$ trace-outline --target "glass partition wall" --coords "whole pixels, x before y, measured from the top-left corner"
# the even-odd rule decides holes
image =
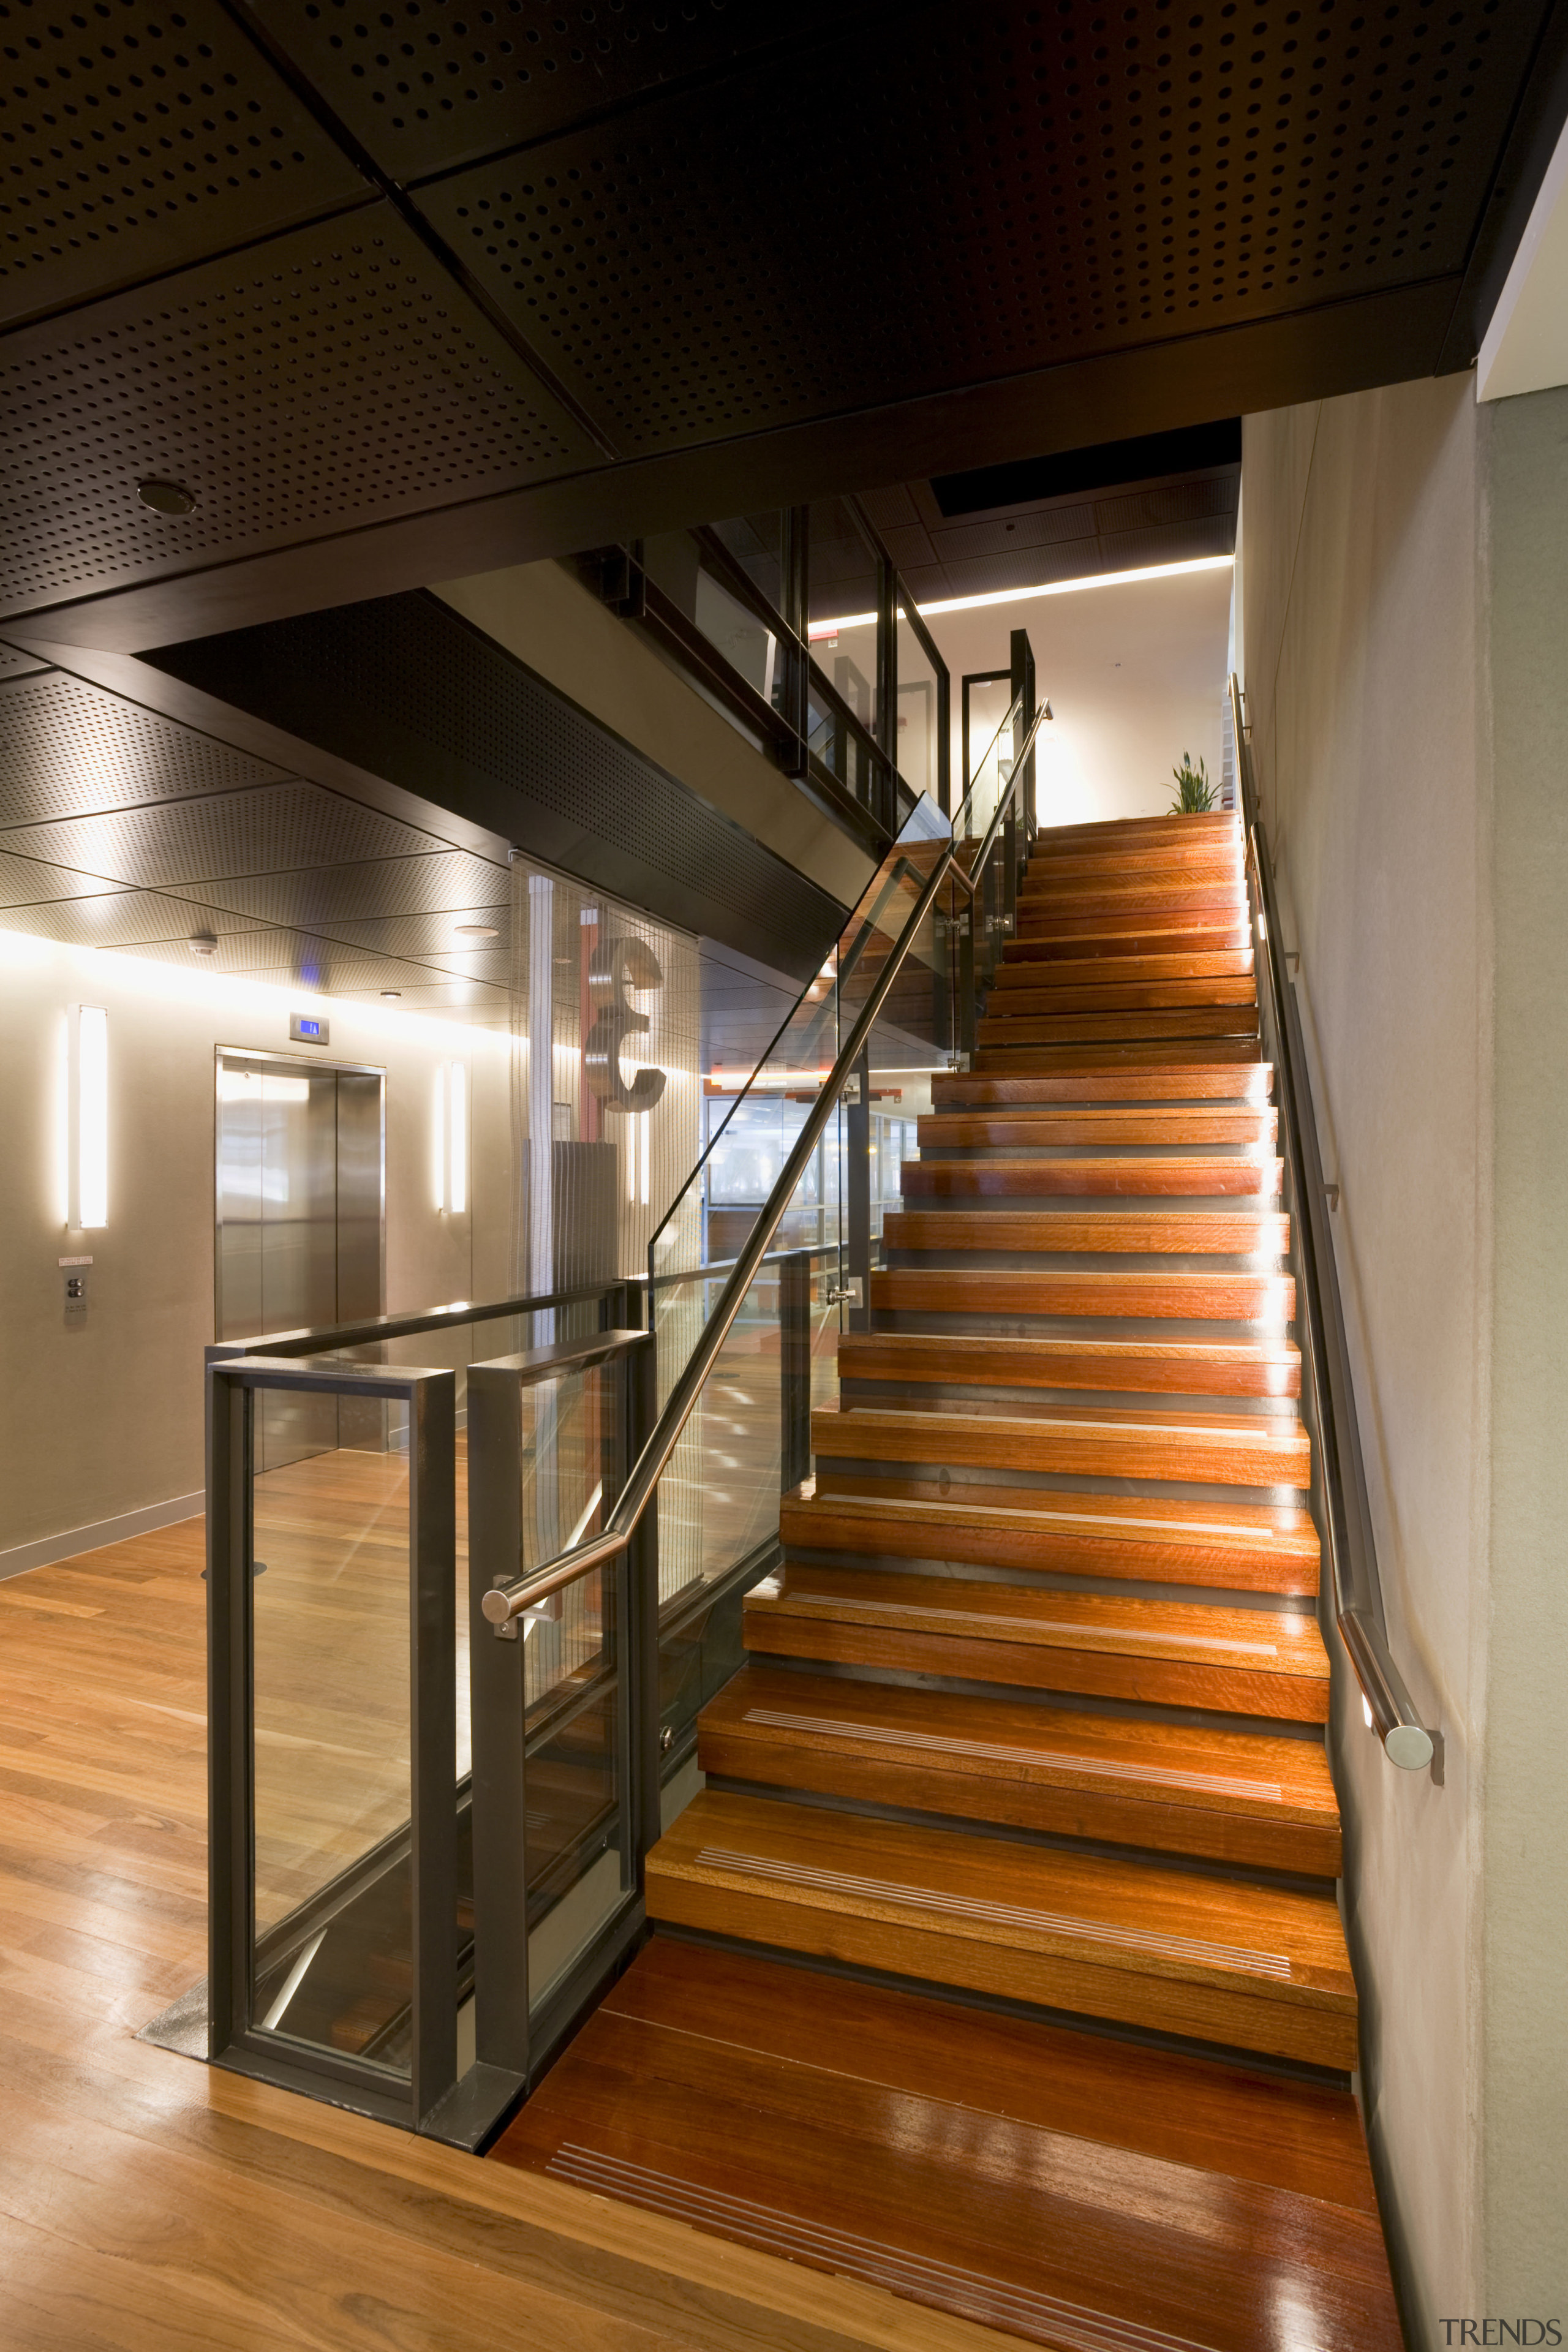
[[[841,499],[737,517],[701,528],[667,532],[577,559],[583,575],[622,616],[647,634],[738,730],[824,804],[869,848],[879,854],[924,793],[948,811],[950,674],[861,501]]]
[[[933,1072],[965,1058],[981,990],[980,908],[1015,886],[1021,774],[994,746],[952,828],[931,793],[917,802],[823,962],[744,1080],[704,1062],[679,937],[520,863],[513,940],[517,1290],[510,1299],[219,1345],[209,1351],[213,1925],[209,2032],[216,2058],[468,2147],[487,2138],[641,1927],[643,1857],[696,1788],[695,1717],[741,1664],[741,1601],[777,1560],[778,1498],[811,1475],[811,1411],[833,1394],[839,1332],[868,1326],[870,1283]],[[629,1540],[610,1524],[651,1433],[700,1348],[701,1390]],[[305,1454],[269,1440],[309,1405],[329,1435]],[[486,1603],[531,1578],[516,1614],[497,1624]]]

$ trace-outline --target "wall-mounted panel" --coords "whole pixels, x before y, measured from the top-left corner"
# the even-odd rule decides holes
[[[108,585],[162,575],[551,477],[584,460],[591,445],[384,203],[323,226],[293,232],[231,260],[209,263],[142,293],[119,296],[0,341],[0,411],[7,418],[8,480],[0,499],[0,604],[16,612]],[[188,514],[155,513],[139,500],[139,483],[172,479],[195,499]]]
[[[2,0],[0,26],[0,323],[63,309],[103,291],[181,268],[205,256],[362,201],[370,192],[365,180],[216,0],[184,0],[171,11],[142,0],[98,0],[88,9],[59,0]]]
[[[417,199],[457,252],[623,451],[637,456],[872,405],[895,382],[907,398],[1461,271],[1544,11],[1541,0],[1461,0],[1441,11],[1306,12],[1268,0],[1255,9],[1173,19],[1145,10],[1110,21],[1088,7],[919,14],[897,42],[874,26],[835,44],[830,73],[805,53],[732,74],[721,110],[704,89],[671,93],[616,119],[453,175]],[[777,193],[801,191],[786,232]]]

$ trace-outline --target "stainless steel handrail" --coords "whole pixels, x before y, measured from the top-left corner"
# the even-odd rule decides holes
[[[815,1104],[706,1324],[698,1345],[677,1381],[601,1533],[508,1585],[495,1587],[481,1602],[485,1617],[499,1629],[535,1603],[616,1556],[628,1546],[820,1138],[850,1077],[922,921],[951,875],[973,897],[974,884],[959,863],[950,836],[865,1003]],[[1048,706],[1039,705],[973,871],[981,874],[1012,797],[1021,784],[1027,756]]]
[[[1430,1765],[1436,1748],[1389,1650],[1343,1315],[1299,1004],[1284,972],[1282,937],[1238,680],[1233,673],[1228,689],[1249,865],[1256,894],[1254,927],[1264,952],[1259,961],[1281,1073],[1280,1102],[1286,1154],[1294,1181],[1302,1296],[1298,1318],[1320,1451],[1326,1538],[1336,1621],[1373,1727],[1391,1762],[1415,1771]]]

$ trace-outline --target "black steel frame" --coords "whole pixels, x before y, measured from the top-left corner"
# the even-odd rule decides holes
[[[230,1357],[207,1366],[207,1543],[209,1755],[209,2056],[230,2069],[331,2093],[341,2103],[437,2137],[448,2137],[440,2113],[456,2084],[458,1983],[456,1865],[455,1517],[456,1373],[348,1365],[306,1370],[275,1360]],[[254,1580],[250,1501],[255,1462],[254,1401],[258,1391],[316,1393],[405,1404],[408,1410],[411,1809],[407,1838],[413,1919],[412,2060],[406,2085],[388,2068],[263,2032],[254,2017]],[[363,1876],[363,1862],[314,1898],[298,1939]]]

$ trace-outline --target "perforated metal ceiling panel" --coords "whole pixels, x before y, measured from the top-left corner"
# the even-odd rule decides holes
[[[194,685],[519,843],[537,856],[694,930],[710,929],[790,971],[815,969],[838,928],[842,912],[824,892],[575,707],[432,596],[415,594],[380,599],[159,651],[157,664]]]
[[[15,827],[0,835],[0,847],[20,856],[34,856],[124,884],[154,888],[335,861],[416,853],[432,847],[430,837],[370,809],[300,781],[190,802]]]
[[[216,0],[185,0],[169,11],[148,0],[0,0],[0,321],[59,309],[110,288],[153,277],[218,250],[363,199],[367,184]]]
[[[0,686],[0,827],[233,789],[279,778],[286,772],[61,673],[49,672]]]
[[[34,901],[70,898],[86,894],[120,895],[118,887],[95,877],[29,858],[21,858],[0,852],[0,907],[19,906]]]
[[[353,0],[259,0],[258,14],[390,176],[405,181],[539,138],[668,81],[679,80],[827,22],[867,13],[854,0],[399,0],[392,8]]]
[[[143,294],[121,295],[0,342],[0,412],[7,417],[8,482],[0,507],[0,604],[16,612],[88,586],[177,571],[213,552],[255,551],[368,520],[501,489],[567,468],[589,450],[583,436],[384,203],[322,227],[293,232],[232,261],[205,265]],[[158,515],[137,501],[139,480],[172,477],[195,497],[186,516]]]
[[[340,928],[360,919],[403,915],[454,908],[510,908],[510,872],[460,851],[438,851],[432,854],[335,866],[324,863],[286,873],[256,875],[244,879],[209,882],[191,893],[210,905],[227,907],[278,924]],[[482,919],[500,919],[488,910]]]
[[[43,670],[48,667],[43,660],[14,647],[0,644],[0,679],[6,679]]]
[[[183,902],[153,893],[121,889],[106,894],[14,904],[4,909],[5,928],[25,929],[67,944],[119,950],[159,943],[188,953],[189,935],[201,929],[226,934],[236,932],[253,941],[262,936],[261,928],[227,915],[196,914]]]
[[[906,40],[837,44],[829,75],[801,56],[731,76],[721,111],[700,90],[653,100],[629,116],[464,172],[420,194],[427,215],[621,448],[649,452],[872,404],[895,382],[904,397],[1460,270],[1544,6],[1537,0],[1456,0],[1445,7],[1262,5],[1093,9],[1067,0],[1056,7],[918,15]],[[805,193],[793,237],[782,237],[775,191],[798,183]]]

